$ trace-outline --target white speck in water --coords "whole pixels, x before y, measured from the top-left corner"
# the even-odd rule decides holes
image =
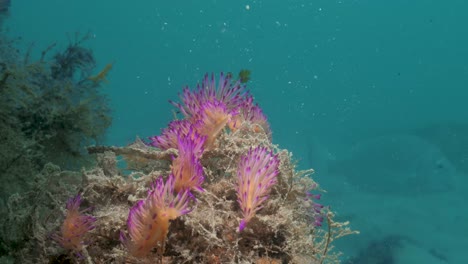
[[[250,5],[246,5],[245,8],[246,10],[250,10]]]

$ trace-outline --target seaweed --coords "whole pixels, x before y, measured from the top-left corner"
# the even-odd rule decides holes
[[[55,47],[55,43],[51,45],[41,53],[41,58],[30,62],[30,50],[23,54],[16,48],[18,40],[8,38],[0,32],[0,176],[4,181],[0,188],[0,199],[5,199],[10,195],[17,192],[27,192],[31,187],[31,177],[39,172],[42,167],[48,162],[52,162],[65,169],[75,169],[93,162],[85,151],[84,146],[101,141],[111,122],[110,110],[106,96],[98,90],[102,82],[93,82],[87,80],[95,66],[95,62],[91,49],[84,47],[84,42],[89,39],[88,35],[77,39],[68,45],[66,49],[47,56]]]
[[[95,66],[95,60],[91,49],[86,48],[82,46],[84,42],[90,39],[91,34],[89,33],[81,37],[77,33],[75,36],[75,40],[71,41],[67,48],[63,52],[59,52],[54,55],[54,60],[51,66],[51,77],[55,79],[73,79],[73,77],[77,77],[80,79],[85,79],[90,76],[91,73]],[[79,76],[75,75],[79,74]]]

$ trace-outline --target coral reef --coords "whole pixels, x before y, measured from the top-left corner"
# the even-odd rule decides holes
[[[18,227],[18,232],[30,232],[28,243],[11,251],[19,263],[265,263],[339,263],[339,251],[333,248],[333,241],[343,236],[356,233],[349,228],[347,222],[339,223],[333,220],[334,215],[328,208],[316,202],[320,197],[318,185],[311,177],[313,170],[296,171],[291,153],[272,144],[270,132],[258,128],[256,123],[245,120],[232,131],[225,121],[223,128],[213,127],[215,135],[208,150],[203,147],[205,137],[213,132],[202,135],[198,134],[198,122],[204,117],[194,114],[170,124],[170,128],[162,131],[167,134],[163,139],[146,143],[137,139],[135,143],[125,147],[97,146],[88,148],[89,153],[97,154],[98,166],[78,173],[65,172],[52,165],[47,165],[41,174],[36,177],[36,188],[26,195],[13,197],[8,202],[7,219],[11,226],[19,216],[25,225]],[[62,210],[64,201],[78,192],[82,195],[83,204],[95,208],[90,213],[96,218],[95,227],[89,234],[89,244],[82,248],[80,257],[65,249],[50,238],[51,234],[58,234],[66,215]],[[117,167],[116,156],[123,156],[130,172],[127,176]],[[216,104],[216,96],[203,98],[199,108],[202,112],[205,104]],[[234,115],[240,112],[229,99],[223,102]],[[183,167],[199,163],[200,167],[188,169],[175,169],[174,165]],[[182,182],[178,190],[174,190],[178,176]],[[150,145],[162,143],[168,148],[156,148]],[[37,201],[28,200],[36,196]],[[189,124],[184,124],[184,120],[189,120]],[[215,94],[221,90],[215,89]]]

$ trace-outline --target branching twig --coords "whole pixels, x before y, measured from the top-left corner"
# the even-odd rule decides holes
[[[41,52],[41,55],[40,62],[43,62],[44,60],[45,55],[52,49],[56,46],[56,43],[52,43],[54,44],[49,45],[46,49]]]
[[[34,43],[31,43],[28,48],[24,58],[23,64],[26,65],[30,64],[29,63],[29,61],[33,47],[34,47]]]
[[[330,216],[331,215],[327,214],[327,220],[328,228],[327,239],[324,251],[323,250],[322,256],[320,262],[320,264],[322,264],[327,254],[328,248],[331,241],[331,221]]]
[[[89,154],[103,153],[109,151],[113,152],[117,155],[125,155],[142,157],[147,159],[158,160],[163,160],[172,161],[172,157],[179,155],[175,149],[171,149],[164,151],[142,150],[142,149],[127,147],[102,146],[91,146],[87,148]]]

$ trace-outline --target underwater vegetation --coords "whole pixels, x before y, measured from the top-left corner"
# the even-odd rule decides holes
[[[0,178],[3,182],[0,186],[0,263],[8,263],[5,258],[16,257],[29,246],[35,245],[39,230],[34,229],[38,219],[42,217],[52,217],[49,209],[44,209],[38,205],[46,204],[46,208],[52,208],[58,205],[63,208],[62,202],[54,202],[49,204],[66,184],[73,190],[80,178],[75,176],[68,178],[59,173],[48,174],[54,166],[51,162],[65,169],[76,169],[96,163],[86,152],[85,146],[99,142],[111,122],[107,99],[99,90],[101,83],[88,80],[95,67],[95,62],[92,50],[84,46],[87,36],[76,36],[64,50],[55,50],[55,43],[43,51],[39,59],[32,59],[31,49],[24,54],[17,48],[18,40],[9,38],[0,31]],[[3,8],[10,1],[2,1]],[[47,174],[50,178],[45,177],[43,173]]]
[[[37,184],[29,193],[13,196],[8,200],[6,218],[10,231],[1,234],[12,238],[17,234],[29,234],[26,241],[10,239],[9,255],[14,257],[18,263],[298,263],[339,263],[340,251],[334,248],[334,240],[355,233],[348,226],[348,222],[335,222],[329,207],[319,203],[321,196],[319,186],[311,177],[313,170],[297,171],[291,153],[273,144],[266,116],[240,81],[234,81],[228,76],[221,74],[219,78],[207,75],[195,89],[185,88],[179,102],[171,102],[181,111],[179,119],[173,121],[157,136],[152,136],[146,142],[139,139],[126,147],[98,146],[88,147],[88,152],[96,156],[98,166],[77,172],[63,170],[49,163],[33,180]],[[117,163],[117,156],[123,157],[128,165],[124,173]],[[28,223],[14,226],[14,221]]]
[[[1,186],[2,199],[12,193],[26,189],[29,175],[36,173],[48,162],[52,162],[65,169],[71,169],[78,168],[84,164],[87,155],[84,146],[97,142],[103,137],[104,133],[111,123],[110,112],[106,97],[99,91],[100,83],[88,79],[95,66],[95,60],[91,50],[82,45],[88,36],[78,37],[72,41],[65,50],[56,52],[47,59],[49,53],[53,52],[54,44],[42,52],[41,58],[35,61],[30,60],[30,50],[24,55],[20,54],[15,47],[15,41],[8,39],[4,36],[0,36],[0,175],[8,183]]]

